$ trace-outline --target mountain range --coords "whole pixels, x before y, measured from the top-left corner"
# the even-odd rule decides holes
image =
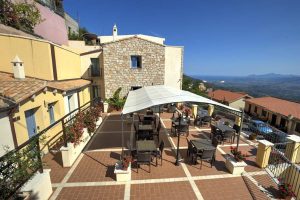
[[[258,75],[254,74],[246,76],[212,76],[192,75],[188,75],[195,79],[201,80],[208,83],[212,85],[213,89],[224,89],[234,91],[245,92],[254,97],[271,96],[279,98],[293,101],[300,102],[300,75],[286,75],[270,73],[268,74]]]

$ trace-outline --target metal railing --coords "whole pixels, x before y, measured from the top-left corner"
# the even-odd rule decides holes
[[[68,138],[64,127],[74,119],[77,112],[85,112],[89,110],[91,106],[97,104],[95,103],[100,103],[100,99],[97,98],[91,101],[72,111],[31,138],[13,150],[9,152],[0,158],[0,200],[5,199],[12,199],[16,198],[17,192],[21,187],[25,183],[38,171],[43,172],[43,165],[42,161],[43,151],[45,147],[54,146],[57,144],[58,149],[63,145],[67,146]],[[56,128],[58,133],[53,136],[50,140],[46,136],[49,131],[54,129]],[[51,142],[55,145],[50,145]]]
[[[291,155],[292,151],[288,148],[285,147],[290,143],[282,144],[283,143],[279,144],[275,144],[272,147],[269,159],[269,162],[266,168],[266,170],[271,177],[273,178],[274,182],[278,184],[279,185],[283,183],[289,184],[294,194],[296,195],[297,199],[300,197],[300,168],[297,164],[291,163],[287,156]],[[285,151],[282,150],[285,149]]]

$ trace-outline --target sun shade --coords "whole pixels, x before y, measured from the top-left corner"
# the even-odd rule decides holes
[[[230,107],[209,99],[195,94],[190,92],[162,85],[157,85],[155,86],[148,86],[137,90],[131,91],[129,93],[123,108],[122,114],[127,114],[142,110],[154,106],[161,105],[171,103],[184,102],[199,103],[203,103],[210,104],[222,107],[233,111],[240,112],[240,110]]]

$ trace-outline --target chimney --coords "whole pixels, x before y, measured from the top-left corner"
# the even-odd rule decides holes
[[[24,67],[23,63],[18,56],[17,54],[14,59],[12,61],[13,68],[14,78],[19,79],[24,79],[25,77]]]
[[[118,34],[118,30],[116,24],[114,24],[113,29],[113,40],[114,42],[117,38]]]

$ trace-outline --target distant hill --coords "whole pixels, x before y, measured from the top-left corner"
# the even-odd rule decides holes
[[[247,93],[252,96],[257,97],[268,96],[272,96],[297,102],[300,102],[300,76],[294,75],[284,75],[271,73],[269,74],[260,75],[238,76],[208,76],[194,75],[190,77],[200,80],[204,80],[213,85],[213,89],[225,89],[235,91],[242,91]]]

